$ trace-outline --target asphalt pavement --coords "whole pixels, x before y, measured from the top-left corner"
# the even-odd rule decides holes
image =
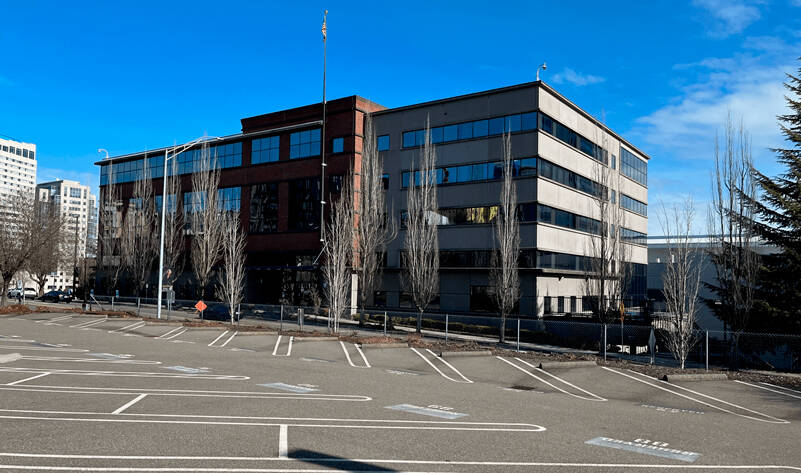
[[[762,383],[726,381],[669,383],[626,370],[597,366],[540,368],[535,359],[510,356],[444,356],[422,348],[375,348],[343,342],[224,328],[189,328],[174,324],[76,314],[38,313],[0,317],[0,471],[206,471],[210,472],[425,471],[593,472],[630,471],[801,471],[801,392]]]

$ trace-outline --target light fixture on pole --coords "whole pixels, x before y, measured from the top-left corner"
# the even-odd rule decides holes
[[[178,147],[172,146],[172,155],[170,156],[170,148],[165,148],[162,179],[163,183],[162,190],[162,204],[160,234],[159,259],[159,269],[157,274],[158,280],[157,305],[157,318],[161,319],[162,303],[163,279],[164,249],[166,204],[167,202],[167,189],[168,169],[167,164],[169,160],[174,158],[181,153],[200,143],[213,140],[219,140],[222,138],[214,137],[203,136]]]
[[[536,81],[540,81],[539,75],[539,71],[542,70],[544,71],[547,70],[547,65],[544,61],[542,64],[538,66],[536,73]]]

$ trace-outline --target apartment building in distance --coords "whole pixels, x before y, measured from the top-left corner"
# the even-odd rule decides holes
[[[33,192],[36,185],[37,162],[36,157],[36,144],[26,143],[0,138],[0,196],[14,195],[23,192]]]
[[[62,265],[47,278],[44,290],[47,291],[56,289],[65,290],[73,288],[73,270],[74,264],[69,256],[77,257],[79,262],[84,256],[94,256],[97,237],[97,200],[90,187],[71,180],[56,180],[48,182],[40,183],[36,186],[36,196],[38,201],[51,203],[58,209],[65,222],[65,231],[69,236],[66,246],[62,251],[67,257]],[[77,237],[77,255],[75,249],[75,241]]]
[[[494,245],[493,225],[500,189],[503,133],[510,133],[521,222],[521,315],[539,315],[583,312],[589,241],[603,229],[592,195],[602,187],[595,179],[603,171],[613,174],[607,195],[626,217],[618,224],[626,242],[628,259],[634,269],[628,297],[635,305],[646,296],[647,164],[650,157],[543,82],[539,81],[390,109],[356,96],[328,101],[325,136],[321,134],[322,105],[317,104],[242,119],[242,132],[211,143],[221,168],[220,197],[226,207],[239,209],[247,235],[247,300],[254,303],[286,300],[302,304],[315,283],[320,243],[321,200],[331,201],[361,154],[364,116],[371,113],[384,168],[388,204],[400,221],[406,206],[406,195],[418,161],[428,119],[436,148],[439,211],[440,295],[430,309],[454,313],[491,311],[490,255]],[[101,195],[111,176],[124,202],[132,196],[134,181],[148,165],[156,194],[160,194],[164,149],[116,156],[100,161]],[[397,239],[388,246],[382,289],[373,295],[373,305],[391,308],[412,308],[401,280],[404,230],[401,226]],[[190,172],[200,153],[194,148],[178,156],[179,172],[183,176],[181,202],[191,202]],[[321,180],[321,149],[328,163],[325,181]]]

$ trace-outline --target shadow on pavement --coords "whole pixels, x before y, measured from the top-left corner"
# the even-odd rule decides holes
[[[341,471],[389,472],[397,472],[398,470],[336,456],[308,450],[294,450],[289,454],[289,458],[307,463],[314,464]]]

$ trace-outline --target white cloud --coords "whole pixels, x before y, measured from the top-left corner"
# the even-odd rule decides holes
[[[734,34],[740,33],[751,24],[760,19],[761,15],[759,10],[755,5],[763,2],[744,0],[693,0],[693,4],[697,7],[705,10],[716,20],[710,25],[709,35],[715,37],[722,38]]]
[[[570,68],[565,68],[561,71],[553,76],[552,81],[557,84],[562,84],[567,82],[577,86],[584,86],[604,82],[605,78],[598,76],[587,74],[581,74]]]
[[[790,0],[790,3],[792,6],[801,7],[801,0]]]

